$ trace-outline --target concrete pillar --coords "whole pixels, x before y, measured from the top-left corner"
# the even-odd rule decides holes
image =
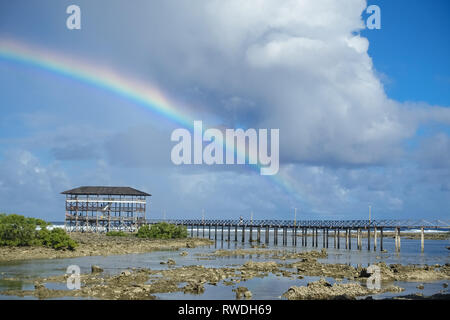
[[[376,251],[377,247],[377,229],[378,228],[374,227],[374,251]]]
[[[294,226],[294,245],[297,246],[297,226]]]
[[[270,226],[267,225],[266,228],[265,236],[265,240],[266,244],[269,244],[270,238]]]
[[[236,243],[238,240],[238,226],[236,223],[235,228],[235,234],[234,235]]]
[[[368,246],[368,250],[370,251],[370,244],[371,238],[370,227],[366,228],[369,230],[367,230],[368,238],[367,242]]]
[[[199,236],[199,226],[197,223],[196,233],[197,239]]]
[[[203,225],[202,228],[203,226],[202,233],[202,238],[205,238],[205,226],[203,223]]]
[[[274,244],[277,245],[278,241],[278,227],[276,226],[274,226]]]
[[[253,225],[250,225],[250,229],[249,232],[250,230],[249,238],[250,244],[253,240]]]
[[[421,252],[424,252],[424,229],[422,226],[421,231]]]
[[[360,250],[362,249],[362,243],[361,234],[361,230],[359,227],[357,230],[357,249]]]
[[[221,231],[221,241],[225,240],[224,239],[224,224],[222,224]]]
[[[329,246],[329,228],[326,228],[326,248],[330,247]]]
[[[191,226],[190,224],[191,230],[191,238],[193,238],[193,229],[194,229],[192,224]]]
[[[399,247],[398,249],[398,228],[396,227],[394,232],[395,238],[395,251],[398,251]]]
[[[305,244],[304,244],[306,248],[307,246],[308,232],[308,228],[305,228],[305,234],[304,238],[305,240]]]
[[[284,228],[284,236],[285,240],[284,241],[284,245],[287,245],[288,239],[288,234],[287,236],[288,231],[287,233],[288,229],[286,225]]]
[[[350,229],[352,228],[348,229],[349,235],[349,244],[348,249],[351,250],[352,236],[352,232],[351,234],[352,229]]]
[[[340,228],[338,228],[337,233],[337,248],[340,249]]]
[[[318,246],[318,230],[320,229],[316,228],[315,240],[315,244],[317,248]]]
[[[261,239],[261,228],[260,224],[257,228],[257,242],[260,243]]]
[[[325,236],[326,238],[325,228],[322,229],[323,235],[322,233],[323,243],[323,247],[324,249],[326,245],[325,244]]]
[[[335,227],[334,232],[334,248],[337,248],[337,231]]]
[[[217,240],[217,224],[215,224],[215,238],[213,239]]]
[[[242,228],[242,242],[245,242],[245,225],[243,225]]]
[[[231,238],[231,224],[229,224],[228,227],[228,242],[230,242]]]
[[[209,224],[208,227],[208,238],[211,239],[211,224]]]
[[[305,234],[304,235],[305,231],[304,233],[305,228],[303,227],[301,228],[301,232],[302,246],[306,245],[305,244],[304,240]]]
[[[345,248],[348,249],[348,228],[346,228],[345,233]]]
[[[380,250],[383,251],[383,228],[380,228]]]

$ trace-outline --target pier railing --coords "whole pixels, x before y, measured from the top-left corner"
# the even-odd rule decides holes
[[[450,229],[450,220],[437,220],[415,219],[399,220],[391,219],[369,220],[255,220],[223,219],[146,219],[147,223],[152,224],[163,222],[180,225],[227,225],[263,226],[292,227],[310,227],[325,228],[381,228],[392,229],[396,228],[407,229],[423,228],[432,229]]]

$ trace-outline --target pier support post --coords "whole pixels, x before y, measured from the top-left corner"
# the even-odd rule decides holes
[[[245,240],[245,225],[243,225],[242,228],[242,239],[241,239],[244,244]]]
[[[317,243],[315,242],[317,242],[317,238],[316,236],[317,232],[317,228],[313,228],[313,247],[317,247]]]
[[[362,243],[361,234],[361,230],[359,227],[357,230],[357,249],[360,250],[362,249]]]
[[[305,228],[305,234],[304,238],[305,240],[305,244],[304,244],[306,248],[307,246],[308,232],[308,228]]]
[[[191,229],[191,238],[193,238],[193,229],[194,229],[192,224],[190,225]]]
[[[338,228],[337,233],[337,249],[340,249],[340,228]]]
[[[305,246],[304,237],[305,239],[305,230],[304,232],[305,228],[303,226],[301,229],[302,246]]]
[[[208,239],[211,239],[211,224],[209,224],[208,227]]]
[[[351,250],[352,236],[352,229],[350,228],[348,229],[349,235],[349,245],[348,249]]]
[[[323,228],[322,231],[323,235],[322,233],[323,242],[323,246],[321,247],[325,248],[326,244],[325,246],[325,241],[326,235],[325,228]]]
[[[293,229],[294,233],[294,236],[293,241],[294,241],[293,245],[297,246],[297,226],[294,226],[294,231]]]
[[[253,240],[253,226],[251,223],[250,227],[249,232],[250,230],[249,239],[250,244]]]
[[[221,231],[221,240],[223,243],[224,237],[224,224],[222,224]]]
[[[377,247],[377,229],[378,228],[374,227],[374,251],[376,251]]]
[[[380,231],[380,250],[383,251],[383,229],[381,226]]]
[[[235,232],[234,237],[235,235],[235,240],[237,243],[238,239],[238,226],[236,223],[235,228]]]
[[[328,250],[329,244],[329,228],[326,228],[326,247]]]
[[[231,238],[231,222],[228,226],[228,242],[230,242]]]
[[[315,244],[317,248],[318,246],[318,232],[319,228],[316,228],[315,240]]]
[[[217,226],[219,225],[215,224],[215,238],[213,239],[217,240]]]
[[[398,227],[396,227],[395,230],[395,251],[397,251],[397,253],[400,249],[400,231]]]
[[[421,252],[424,252],[424,229],[422,226],[421,231]]]
[[[370,227],[368,227],[367,230],[368,238],[367,242],[368,246],[368,251],[370,251],[370,244],[371,238]]]
[[[268,246],[269,243],[270,237],[270,226],[268,225],[266,226],[265,237],[265,242]]]
[[[195,226],[197,227],[196,230],[196,237],[199,238],[199,229],[200,225],[198,224]]]
[[[205,226],[203,222],[202,229],[202,238],[205,238]]]
[[[276,226],[274,226],[274,245],[277,245],[278,241],[278,227]]]
[[[260,243],[261,239],[261,228],[260,224],[257,228],[257,242]]]
[[[337,230],[335,227],[334,232],[334,247],[336,250],[337,246]]]
[[[348,236],[349,236],[348,232],[348,228],[346,228],[345,233],[345,249],[348,249],[349,244],[347,243],[349,242],[348,239],[349,241]]]

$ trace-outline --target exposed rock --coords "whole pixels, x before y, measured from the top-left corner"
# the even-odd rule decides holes
[[[318,281],[308,283],[308,285],[299,287],[294,286],[282,295],[289,300],[320,299],[353,299],[358,296],[362,296],[384,292],[390,290],[403,290],[397,287],[385,289],[383,290],[369,289],[356,282],[339,284],[336,283],[332,285],[322,278]]]
[[[203,284],[201,282],[191,281],[183,288],[183,292],[186,293],[201,294],[203,293],[205,289]]]
[[[235,289],[232,290],[236,293],[236,299],[241,299],[243,297],[247,299],[251,298],[252,296],[252,294],[250,290],[247,289],[249,288],[243,287],[239,287]]]
[[[91,273],[100,273],[104,271],[102,268],[96,265],[92,265],[91,268]]]

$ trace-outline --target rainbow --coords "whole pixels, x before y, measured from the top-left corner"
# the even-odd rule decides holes
[[[110,69],[103,68],[51,52],[40,48],[28,46],[20,42],[0,39],[0,61],[15,63],[39,69],[65,77],[114,94],[134,104],[145,108],[158,115],[192,131],[193,127],[194,119],[184,112],[164,94],[156,86],[119,75]],[[278,174],[270,176],[262,176],[273,181],[291,196],[292,196],[298,201],[303,201],[290,183],[291,178],[280,171]],[[251,168],[259,171],[261,166],[257,165],[250,165]]]

